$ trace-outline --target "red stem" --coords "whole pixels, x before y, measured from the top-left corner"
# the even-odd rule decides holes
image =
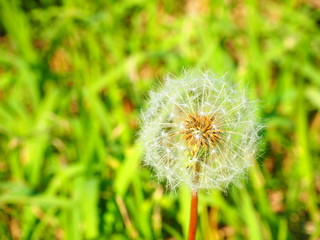
[[[197,191],[193,191],[192,193],[191,202],[190,216],[189,231],[188,240],[195,240],[196,238],[197,221],[198,209],[198,193]]]

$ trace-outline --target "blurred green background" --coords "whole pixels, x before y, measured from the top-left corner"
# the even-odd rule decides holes
[[[214,192],[200,195],[198,239],[320,239],[320,159],[320,3],[316,0],[277,1],[239,0],[214,1],[204,0],[169,1],[131,0],[112,1],[62,0],[0,0],[0,239],[151,239],[181,240],[186,238],[188,225],[190,193],[187,188],[175,193],[167,190],[164,183],[159,183],[152,176],[152,171],[141,165],[142,152],[136,143],[139,111],[143,108],[149,90],[169,72],[179,76],[182,69],[192,67],[209,69],[218,73],[229,72],[237,82],[252,89],[261,104],[260,117],[266,127],[262,134],[261,152],[241,189],[232,187],[228,193]]]

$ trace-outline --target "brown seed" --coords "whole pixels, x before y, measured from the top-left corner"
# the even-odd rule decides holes
[[[193,114],[192,116],[190,113],[184,121],[184,130],[180,131],[180,134],[183,134],[183,138],[188,144],[191,149],[196,149],[197,151],[202,147],[206,148],[213,147],[221,138],[222,130],[216,127],[218,125],[216,120],[214,116],[207,115]]]

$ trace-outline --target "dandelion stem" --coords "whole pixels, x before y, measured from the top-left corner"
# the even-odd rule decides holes
[[[192,191],[191,202],[190,215],[189,232],[188,236],[188,240],[195,240],[196,238],[197,221],[198,209],[198,191],[194,190],[196,191]]]

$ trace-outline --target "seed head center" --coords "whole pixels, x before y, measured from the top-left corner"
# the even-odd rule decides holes
[[[184,129],[179,133],[183,135],[183,139],[187,142],[188,146],[194,151],[198,151],[201,148],[212,148],[221,138],[221,134],[222,130],[217,127],[217,123],[214,116],[208,115],[193,114],[189,114],[183,122]]]

